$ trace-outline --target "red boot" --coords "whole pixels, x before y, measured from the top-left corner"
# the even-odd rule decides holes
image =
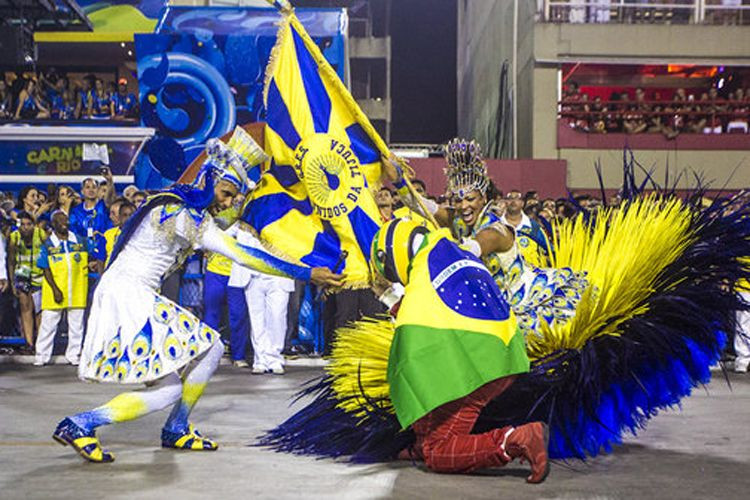
[[[529,483],[540,483],[544,481],[549,472],[550,466],[548,460],[547,451],[549,436],[548,427],[545,423],[539,422],[533,422],[516,428],[508,435],[505,445],[505,450],[511,458],[520,458],[528,461],[531,466],[531,473],[526,480]]]

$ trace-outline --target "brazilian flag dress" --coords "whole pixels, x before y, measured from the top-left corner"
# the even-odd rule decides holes
[[[411,264],[404,297],[396,319],[395,332],[388,361],[387,375],[391,399],[401,426],[405,428],[441,405],[465,396],[487,383],[502,377],[528,372],[529,364],[523,336],[518,327],[515,316],[491,275],[481,261],[451,241],[449,230],[443,229],[427,235]]]

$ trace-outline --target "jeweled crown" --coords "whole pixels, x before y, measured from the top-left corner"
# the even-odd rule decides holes
[[[447,165],[444,171],[447,178],[447,188],[448,192],[461,198],[465,197],[469,193],[476,190],[485,195],[489,186],[489,177],[482,153],[481,146],[476,142],[458,138],[454,138],[445,145],[443,149]]]

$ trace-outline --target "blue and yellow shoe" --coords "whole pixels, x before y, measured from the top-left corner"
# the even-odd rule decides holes
[[[64,446],[70,445],[85,459],[91,462],[98,463],[109,463],[114,461],[114,455],[107,451],[101,448],[99,441],[93,430],[89,431],[75,424],[71,419],[67,417],[59,423],[52,436],[54,440]]]
[[[188,430],[183,433],[169,431],[166,428],[162,429],[161,439],[162,441],[162,447],[186,450],[201,451],[215,451],[219,446],[213,441],[204,437],[194,428],[192,424],[189,424]]]

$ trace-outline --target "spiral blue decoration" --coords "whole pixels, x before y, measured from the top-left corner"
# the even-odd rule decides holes
[[[160,134],[171,137],[184,147],[205,143],[208,139],[226,134],[234,128],[236,111],[233,95],[225,78],[213,65],[195,55],[179,52],[170,52],[162,54],[149,56],[143,60],[139,61],[142,117],[146,125],[156,128]]]

